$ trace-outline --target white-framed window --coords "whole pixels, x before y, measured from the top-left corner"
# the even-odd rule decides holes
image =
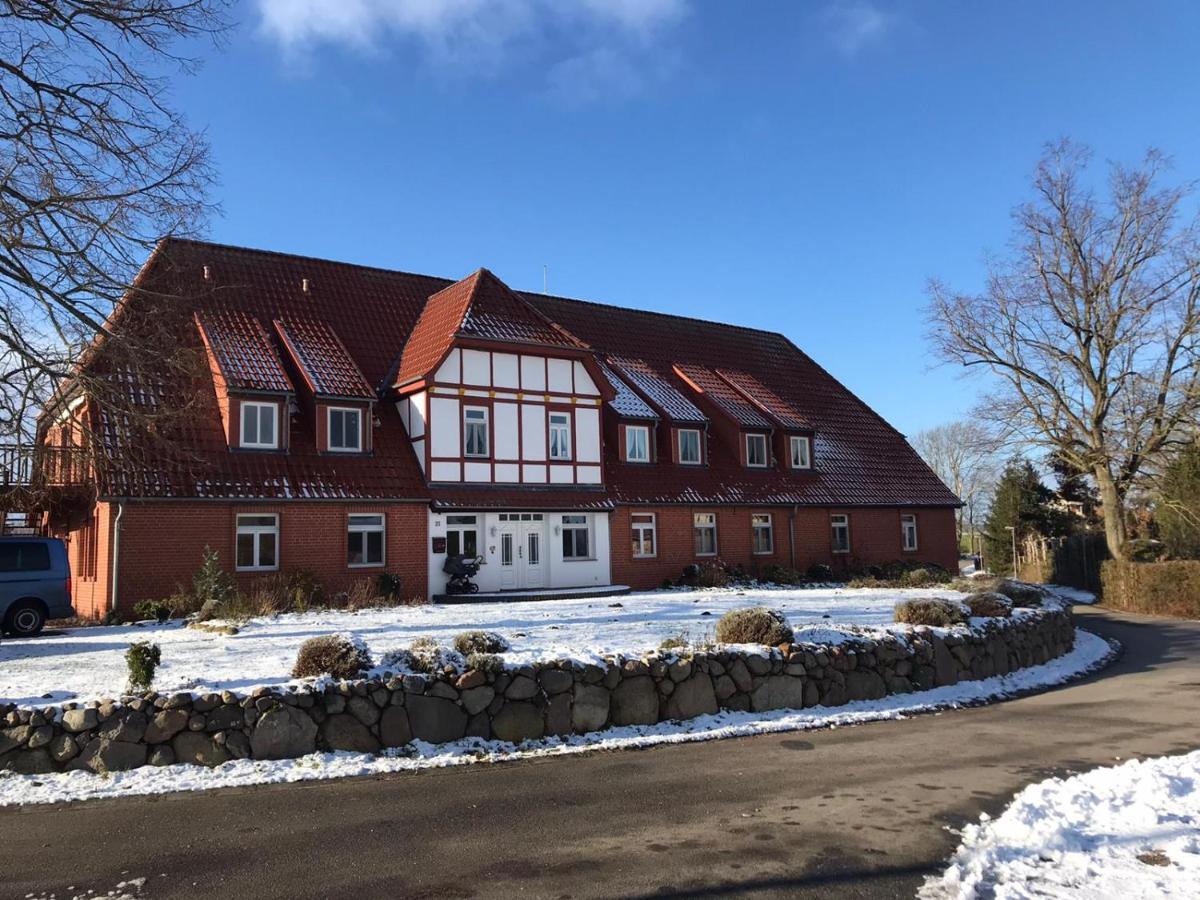
[[[385,518],[383,514],[349,514],[347,530],[348,548],[348,563],[349,567],[368,566],[383,566],[385,559]]]
[[[631,518],[632,546],[632,557],[637,558],[652,558],[657,556],[656,529],[656,516],[652,513],[632,513]]]
[[[357,452],[361,451],[362,417],[362,411],[356,408],[328,407],[328,450],[338,452]]]
[[[650,462],[649,441],[649,428],[645,426],[625,426],[625,439],[626,461],[633,462]]]
[[[237,514],[236,519],[236,569],[240,571],[272,571],[278,569],[279,517],[275,514]]]
[[[570,413],[564,412],[549,412],[549,455],[551,460],[571,460],[572,456],[571,419]]]
[[[489,410],[485,407],[478,407],[468,406],[463,408],[464,430],[464,451],[466,457],[488,457],[490,453],[489,430]]]
[[[917,518],[915,514],[902,514],[901,519],[902,543],[903,550],[908,551],[916,551],[918,548]]]
[[[833,553],[848,553],[850,549],[850,528],[848,515],[842,514],[832,514],[831,519],[831,548]]]
[[[681,464],[697,465],[701,463],[701,432],[696,429],[680,429],[678,433],[678,457]]]
[[[768,466],[767,436],[760,434],[746,434],[745,438],[746,446],[746,465],[753,467],[764,467]]]
[[[773,553],[773,531],[771,514],[752,514],[751,518],[752,532],[752,553],[763,555]]]
[[[811,451],[810,438],[806,436],[790,436],[790,463],[792,468],[801,469],[811,468]]]
[[[717,529],[715,513],[695,513],[694,518],[694,532],[695,556],[712,556],[717,554]]]
[[[448,556],[464,555],[470,558],[478,557],[478,517],[474,515],[460,515],[446,515],[447,533],[446,551]]]
[[[277,422],[279,405],[271,402],[258,402],[242,401],[241,406],[241,423],[240,446],[261,449],[276,449],[278,445],[278,433]]]
[[[567,514],[562,516],[561,532],[563,556],[564,560],[581,560],[590,559],[590,529],[587,515],[577,514]]]

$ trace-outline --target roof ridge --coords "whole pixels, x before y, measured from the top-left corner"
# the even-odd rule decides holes
[[[305,254],[175,236],[165,236],[159,243],[171,242],[306,261],[446,282],[439,291],[463,279],[355,262]],[[782,332],[697,317],[579,298],[516,289],[509,286],[486,267],[481,267],[475,271],[486,271],[536,309],[537,298],[594,306],[683,321],[688,321],[756,334],[764,334],[787,338]],[[546,313],[536,310],[544,318]]]
[[[537,318],[549,327],[570,340],[580,349],[592,350],[589,344],[576,336],[565,327],[537,308],[526,296],[512,288],[487,267],[481,267],[476,272],[488,277],[502,289],[513,297],[523,308],[527,309]],[[469,300],[467,309],[472,305]]]

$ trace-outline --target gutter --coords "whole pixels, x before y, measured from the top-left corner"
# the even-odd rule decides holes
[[[118,589],[119,553],[120,545],[120,528],[125,506],[123,502],[118,502],[117,507],[118,511],[113,523],[111,589],[110,594],[110,610],[115,611],[117,607]]]

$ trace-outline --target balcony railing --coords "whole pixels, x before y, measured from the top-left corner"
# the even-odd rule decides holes
[[[0,443],[0,490],[33,489],[81,484],[89,480],[90,467],[85,448],[70,446],[66,447],[40,446],[12,443]]]

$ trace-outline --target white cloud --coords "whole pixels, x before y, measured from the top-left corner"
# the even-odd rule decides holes
[[[830,37],[837,49],[847,56],[853,56],[866,47],[880,42],[893,30],[899,19],[896,14],[883,9],[868,0],[836,0],[825,10],[824,17]]]
[[[643,79],[637,67],[662,32],[686,17],[690,0],[256,0],[262,33],[278,45],[292,62],[320,45],[334,45],[362,51],[379,51],[408,41],[418,46],[430,63],[470,74],[488,74],[515,59],[541,59],[555,81],[551,90],[561,91],[563,84],[586,82],[589,89],[567,93],[585,94],[601,92],[606,81],[618,92],[628,92],[632,83]]]

